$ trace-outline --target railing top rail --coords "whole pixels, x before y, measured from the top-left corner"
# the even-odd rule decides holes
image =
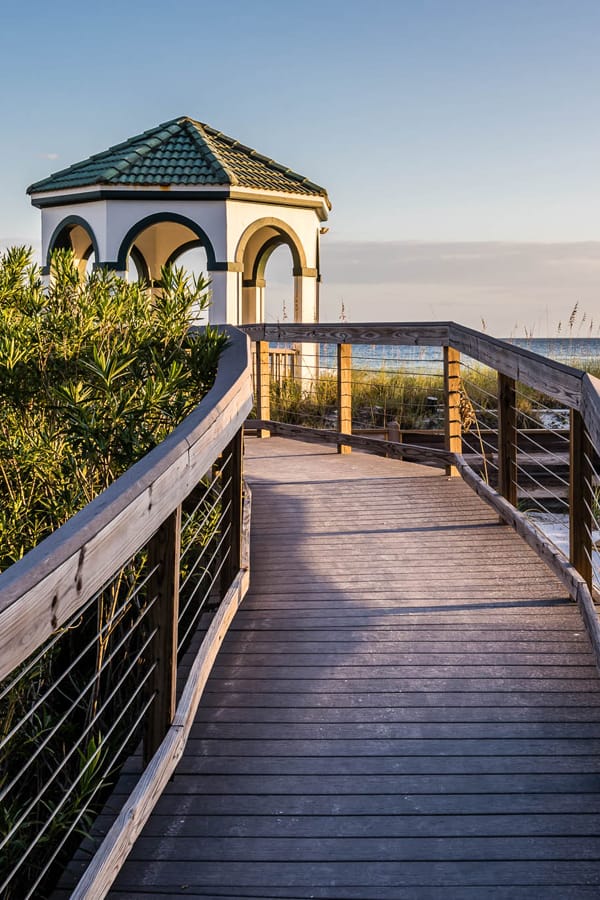
[[[247,324],[239,327],[254,341],[369,344],[441,346],[448,344],[449,326],[453,323],[445,322],[412,322],[406,323],[306,323]]]
[[[229,328],[229,344],[221,354],[214,385],[191,414],[158,446],[121,476],[107,489],[56,531],[0,575],[0,680],[22,662],[91,597],[142,547],[209,469],[215,459],[242,426],[252,406],[252,381],[248,338],[237,329]]]
[[[502,340],[450,321],[442,322],[353,323],[305,323],[251,324],[240,327],[254,341],[399,345],[410,346],[451,346],[474,359],[582,413],[590,434],[596,446],[600,446],[600,382],[578,369]]]

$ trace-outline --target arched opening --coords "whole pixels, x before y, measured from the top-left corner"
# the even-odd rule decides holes
[[[242,266],[242,323],[287,320],[300,321],[302,305],[297,302],[301,292],[300,281],[307,271],[304,249],[296,233],[285,222],[272,218],[264,218],[249,226],[240,239],[236,253],[236,262]],[[289,271],[290,253],[293,281],[291,291],[287,286],[289,274],[286,278],[285,270]],[[274,279],[271,288],[267,289],[267,267],[269,263],[268,273]]]
[[[207,281],[209,280],[207,251],[199,241],[193,241],[177,249],[166,262],[183,269],[192,279],[202,277]],[[200,308],[199,304],[192,308],[192,323],[198,325],[206,325],[209,321],[209,310]]]
[[[72,250],[79,271],[82,276],[93,266],[98,254],[97,242],[93,231],[85,220],[77,216],[69,216],[58,225],[51,238],[48,247],[45,272],[49,273],[52,253],[58,249]]]
[[[138,271],[142,268],[146,268],[145,276],[150,284],[159,281],[161,267],[180,258],[183,252],[200,246],[204,248],[206,259],[205,271],[213,266],[215,259],[213,247],[207,235],[195,222],[178,214],[166,212],[149,216],[134,225],[124,237],[118,253],[117,265],[120,271],[126,270],[128,257],[131,257]]]
[[[279,244],[272,249],[265,260],[263,269],[264,291],[264,302],[263,321],[268,322],[294,322],[294,296],[293,263],[289,247],[285,244]]]

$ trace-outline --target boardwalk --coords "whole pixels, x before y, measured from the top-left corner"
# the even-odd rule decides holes
[[[458,479],[447,479],[437,471],[290,441],[247,441],[247,474],[253,486],[252,586],[219,655],[183,761],[109,895],[134,900],[175,896],[211,898],[353,898],[359,900],[454,898],[581,898],[600,895],[600,682],[578,612],[556,580],[521,541]]]

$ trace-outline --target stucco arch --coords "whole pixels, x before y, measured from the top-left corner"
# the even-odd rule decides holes
[[[182,226],[192,232],[195,237],[193,243],[202,245],[206,252],[209,272],[216,264],[216,258],[214,248],[211,241],[205,231],[193,220],[179,213],[165,211],[149,215],[138,221],[130,228],[121,242],[117,258],[117,266],[119,270],[124,271],[126,267],[127,258],[135,242],[142,234],[153,226],[170,223]],[[179,246],[168,254],[168,259],[173,258],[181,252],[181,247],[187,247],[191,242],[188,235],[188,240],[183,240]],[[138,253],[142,252],[138,246]],[[147,266],[150,261],[146,260]]]
[[[57,225],[52,234],[48,246],[44,273],[49,275],[52,253],[57,249],[72,249],[81,271],[83,271],[92,251],[98,261],[99,257],[98,244],[93,228],[83,217],[76,215],[68,215]],[[84,235],[80,234],[83,230]]]
[[[263,277],[267,260],[274,249],[282,244],[286,244],[291,251],[293,263],[293,276],[307,275],[306,255],[302,242],[297,234],[291,226],[283,220],[272,217],[263,217],[250,224],[242,234],[238,242],[235,254],[235,262],[243,267],[243,276],[245,281]]]

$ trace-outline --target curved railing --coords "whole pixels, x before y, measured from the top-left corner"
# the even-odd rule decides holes
[[[13,838],[20,850],[9,870],[0,868],[0,895],[32,897],[64,849],[75,846],[89,827],[88,814],[101,807],[106,783],[114,779],[118,764],[143,738],[145,766],[125,805],[81,877],[73,897],[103,897],[182,754],[196,708],[220,642],[248,586],[248,506],[243,514],[241,476],[242,428],[253,403],[248,336],[255,341],[256,427],[260,434],[278,434],[334,443],[342,453],[353,447],[443,468],[449,476],[460,475],[546,560],[580,606],[599,659],[600,631],[593,600],[598,512],[600,429],[600,382],[584,372],[450,322],[394,324],[251,325],[232,331],[212,390],[172,435],[64,526],[0,576],[0,701],[8,711],[0,737],[0,763],[12,752],[20,764],[0,785],[0,802],[9,813],[12,787],[20,780],[32,779],[31,799],[26,808],[6,816],[5,835],[0,840],[0,859]],[[440,382],[443,386],[443,447],[352,434],[352,348],[374,345],[441,347]],[[571,410],[568,433],[559,436],[568,448],[568,496],[569,550],[563,553],[519,507],[524,436],[517,399],[524,386]],[[270,414],[270,342],[300,347],[293,369],[282,377],[306,380],[302,388],[309,395],[320,372],[309,372],[315,344],[333,344],[337,391],[334,427],[320,428],[277,422]],[[481,454],[468,447],[463,408],[468,371],[477,364],[496,371],[494,425],[480,429]],[[65,832],[32,878],[30,888],[11,893],[11,885],[29,859],[46,849],[58,817]],[[185,648],[208,610],[206,636],[198,650]],[[176,699],[177,662],[185,653],[189,676]],[[41,736],[31,752],[25,739],[35,721]],[[489,479],[478,464],[486,455],[496,474]],[[70,724],[68,747],[60,729]],[[87,665],[83,682],[73,676]]]
[[[62,863],[60,852],[76,845],[104,800],[106,783],[114,780],[119,762],[143,739],[147,765],[127,805],[73,896],[102,896],[181,755],[201,692],[223,634],[248,586],[248,571],[242,502],[242,428],[252,404],[251,363],[247,336],[230,328],[228,344],[221,355],[214,385],[195,410],[159,445],[68,522],[0,576],[0,700],[2,708],[0,803],[5,811],[1,844],[0,896],[33,897]],[[209,630],[191,666],[191,674],[176,706],[177,659],[181,659],[201,617],[211,608]],[[31,796],[12,811],[15,796],[29,781]]]
[[[396,458],[442,467],[450,475],[460,474],[483,499],[497,510],[503,522],[511,524],[551,567],[580,606],[600,661],[600,630],[593,599],[600,586],[600,568],[597,545],[600,531],[600,381],[581,370],[451,322],[425,323],[378,323],[288,324],[242,326],[255,343],[256,427],[260,435],[275,434],[334,443],[342,453],[353,447]],[[352,435],[353,354],[360,356],[365,345],[441,348],[440,380],[443,384],[443,449],[395,440],[376,440],[366,435]],[[568,525],[568,550],[553,543],[533,517],[526,516],[520,507],[527,506],[525,482],[535,484],[535,476],[525,472],[524,458],[534,456],[541,470],[547,469],[548,452],[538,440],[544,429],[533,434],[518,425],[523,414],[518,402],[524,390],[539,392],[551,406],[559,404],[569,410],[569,421],[556,437],[564,442],[564,450],[550,452],[550,458],[562,458],[569,472],[561,477],[562,502]],[[296,370],[304,370],[304,394],[311,395],[323,374],[314,345],[335,345],[329,377],[337,381],[336,412],[337,427],[312,427],[275,421],[277,415],[271,415],[269,356],[274,344],[295,345],[298,358]],[[474,407],[463,387],[473,366],[485,366],[497,373],[492,406],[494,422],[484,433],[479,429],[478,438],[486,470],[477,472],[471,463],[478,453],[463,454],[463,405],[466,401],[476,419]],[[494,467],[494,479],[489,478],[487,468]],[[384,434],[392,436],[391,425]]]

